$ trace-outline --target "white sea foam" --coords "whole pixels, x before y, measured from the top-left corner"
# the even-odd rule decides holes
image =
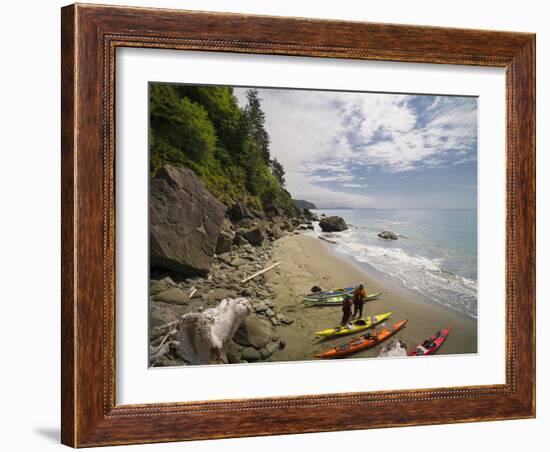
[[[329,240],[338,252],[352,256],[357,261],[367,263],[377,270],[390,275],[398,280],[405,286],[422,294],[438,303],[449,307],[475,318],[477,317],[477,281],[444,270],[444,258],[429,258],[420,254],[416,254],[397,246],[397,242],[382,243],[379,245],[371,243],[365,243],[364,231],[359,234],[356,229],[335,233],[323,233],[316,227],[315,234]]]
[[[403,221],[393,220],[381,218],[376,218],[375,222],[376,221],[379,223],[390,225],[402,225],[409,224],[409,222]]]

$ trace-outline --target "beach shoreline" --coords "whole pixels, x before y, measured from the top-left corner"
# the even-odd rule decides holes
[[[342,252],[337,249],[336,245],[322,239],[315,233],[307,232],[303,235],[316,239],[319,239],[323,241],[328,253],[340,261],[344,261],[352,265],[369,278],[377,282],[378,284],[392,292],[396,292],[403,297],[406,297],[422,303],[429,303],[438,305],[468,319],[476,320],[476,317],[473,317],[449,305],[445,305],[419,291],[406,286],[394,276],[388,274],[378,269],[368,262],[358,260],[352,255]]]
[[[319,352],[347,342],[354,336],[346,336],[330,339],[315,338],[315,332],[338,325],[342,315],[341,306],[307,306],[302,302],[303,295],[309,292],[312,286],[317,285],[323,288],[342,287],[364,283],[369,293],[383,292],[378,299],[365,304],[363,317],[392,311],[392,316],[385,322],[388,326],[400,320],[409,319],[406,327],[395,335],[396,339],[402,340],[409,350],[443,328],[451,326],[451,334],[438,354],[454,354],[477,353],[477,320],[433,301],[388,283],[383,277],[375,277],[362,266],[337,252],[328,244],[316,237],[306,234],[295,234],[286,236],[274,242],[272,260],[283,262],[278,268],[266,275],[267,282],[273,289],[273,303],[277,310],[295,321],[281,329],[281,337],[285,340],[286,346],[272,354],[268,361],[285,361],[310,360]],[[381,347],[375,347],[349,356],[356,358],[378,357]]]

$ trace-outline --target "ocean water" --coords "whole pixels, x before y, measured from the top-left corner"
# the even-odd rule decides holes
[[[459,311],[473,318],[477,318],[477,210],[390,210],[368,209],[325,209],[314,211],[319,215],[324,213],[328,216],[334,215],[341,216],[350,226],[350,230],[336,233],[323,233],[316,224],[314,234],[330,240],[337,252],[350,256],[357,262],[366,264],[396,280],[408,289],[418,292],[435,302]],[[376,235],[383,230],[390,230],[399,236],[399,240],[383,240]]]

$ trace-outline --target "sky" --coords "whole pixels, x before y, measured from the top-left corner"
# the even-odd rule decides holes
[[[287,187],[294,199],[302,199],[313,202],[320,208],[349,207],[436,209],[475,209],[477,202],[477,98],[468,97],[339,92],[258,88],[266,118],[265,125],[270,137],[270,151],[282,164],[286,172]],[[246,88],[234,88],[234,93],[242,107],[246,104]]]

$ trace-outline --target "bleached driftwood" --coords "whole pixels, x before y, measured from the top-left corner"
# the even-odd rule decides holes
[[[166,324],[155,327],[151,329],[149,341],[152,342],[159,338],[167,335],[170,336],[176,333],[179,320],[175,320]]]
[[[241,281],[241,283],[245,283],[262,274],[276,267],[282,263],[282,262],[279,261],[261,270],[246,278]]]
[[[149,349],[149,354],[150,358],[153,358],[158,355],[163,355],[169,352],[169,348],[164,347],[165,341],[169,338],[170,334],[166,334],[162,339],[159,345],[155,346],[151,343]]]
[[[379,357],[398,357],[407,356],[407,348],[406,344],[399,340],[394,339],[386,346],[379,352]]]
[[[177,342],[179,355],[190,364],[195,365],[206,364],[227,363],[227,350],[234,335],[244,319],[253,311],[249,300],[245,298],[224,299],[216,307],[206,310],[201,313],[187,313],[174,323],[176,331],[172,333],[172,324],[163,330],[171,332],[170,336]]]
[[[227,363],[227,349],[235,333],[245,318],[253,311],[249,300],[245,298],[223,299],[218,306],[206,310],[201,313],[190,313],[181,317],[178,323],[177,331],[174,338],[178,341],[181,357],[191,364],[204,364]]]
[[[155,360],[155,359],[165,355],[170,351],[170,343],[166,343],[164,342],[168,336],[165,336],[165,338],[161,344],[157,347],[151,346],[149,346],[149,356],[150,360]]]
[[[190,300],[197,291],[197,288],[196,287],[192,287],[189,292],[189,298]]]

